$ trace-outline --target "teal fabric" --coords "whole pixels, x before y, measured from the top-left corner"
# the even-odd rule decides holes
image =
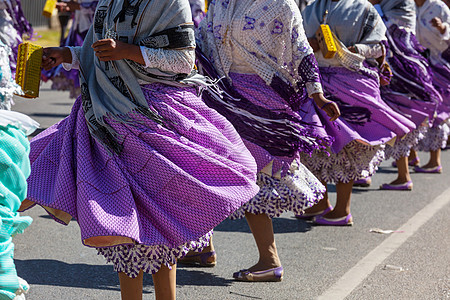
[[[22,233],[24,229],[30,225],[32,220],[29,216],[21,217],[17,211],[21,203],[26,196],[27,186],[26,179],[30,173],[30,164],[28,156],[29,152],[29,142],[23,131],[11,126],[5,127],[0,127],[0,300],[7,299],[12,299],[16,296],[15,292],[19,287],[18,279],[13,259],[14,245],[11,238],[18,233]]]

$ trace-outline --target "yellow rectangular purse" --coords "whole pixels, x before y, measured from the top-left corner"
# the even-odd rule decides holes
[[[57,1],[58,0],[46,0],[42,14],[44,16],[48,18],[49,18],[53,15],[52,14],[56,7]]]
[[[334,57],[337,51],[337,48],[333,38],[331,30],[328,24],[321,24],[318,29],[316,33],[316,37],[318,41],[319,46],[324,58],[325,58],[329,59]]]
[[[39,96],[39,92],[41,71],[41,67],[43,52],[43,47],[33,44],[29,42],[25,42],[19,45],[18,52],[16,74],[16,83],[21,86],[24,93],[23,97],[30,98],[35,98]]]

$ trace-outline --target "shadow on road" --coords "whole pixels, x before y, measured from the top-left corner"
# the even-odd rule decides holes
[[[76,264],[70,264],[56,260],[46,259],[20,260],[15,259],[15,263],[18,275],[22,277],[31,285],[43,285],[69,287],[109,290],[115,290],[120,291],[118,277],[111,265],[98,265]]]
[[[178,265],[177,268],[177,286],[230,286],[234,281],[234,280],[223,278],[208,272],[205,272],[195,268]]]
[[[30,114],[27,115],[33,118],[64,118],[68,116],[66,113],[32,113]]]
[[[311,224],[304,221],[293,218],[273,218],[273,225],[274,233],[283,233],[306,232],[310,231],[312,227]],[[220,224],[214,229],[215,231],[230,232],[238,232],[251,233],[251,232],[245,219],[233,220],[227,219]]]
[[[101,265],[71,264],[56,260],[46,259],[20,260],[16,259],[15,262],[18,275],[25,279],[31,285],[42,285],[66,287],[120,291],[119,282],[117,274],[113,269],[112,265]],[[230,286],[234,280],[222,278],[210,273],[190,268],[179,266],[177,270],[177,286]],[[148,274],[144,274],[144,293],[152,293],[153,285],[152,276]]]

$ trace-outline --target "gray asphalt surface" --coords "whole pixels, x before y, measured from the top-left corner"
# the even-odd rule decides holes
[[[348,271],[365,260],[366,256],[392,235],[402,235],[408,232],[385,234],[370,233],[371,228],[396,230],[411,219],[427,205],[432,202],[446,190],[444,197],[450,197],[450,149],[442,152],[444,175],[413,174],[414,192],[379,191],[378,186],[395,178],[396,170],[390,166],[390,161],[384,162],[369,188],[355,188],[352,200],[353,227],[318,227],[294,218],[291,212],[273,220],[279,254],[285,270],[284,281],[277,283],[248,283],[234,282],[231,275],[235,271],[253,265],[257,259],[256,247],[245,220],[232,221],[226,220],[215,229],[214,241],[218,257],[218,265],[213,268],[197,268],[179,267],[177,275],[177,299],[315,299],[324,293]],[[66,226],[56,223],[38,206],[24,213],[33,217],[34,222],[23,234],[13,238],[16,246],[15,257],[18,274],[32,286],[26,299],[121,299],[117,275],[94,250],[81,245],[79,229],[75,221]],[[350,292],[346,299],[450,299],[450,205],[448,201],[443,207],[380,263]],[[15,110],[23,112],[40,122],[42,127],[46,128],[66,116],[70,111],[73,100],[68,99],[68,93],[51,91],[44,84],[39,100],[17,99]],[[154,299],[152,278],[148,274],[144,278],[144,299]],[[331,200],[335,197],[334,186],[329,185]],[[421,161],[425,163],[428,157],[426,153],[420,153]],[[336,294],[328,299],[340,299]]]

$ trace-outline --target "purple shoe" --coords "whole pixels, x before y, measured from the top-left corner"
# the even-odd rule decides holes
[[[380,186],[380,190],[394,190],[407,191],[411,191],[413,188],[413,183],[412,181],[408,181],[408,182],[400,184],[386,184],[388,183],[383,184]]]
[[[363,178],[354,181],[353,186],[358,187],[369,187],[371,184],[371,176]]]
[[[214,267],[216,264],[216,252],[214,251],[210,251],[208,252],[202,253],[185,256],[179,259],[178,260],[177,262],[184,265],[188,266],[201,267]],[[213,257],[213,260],[209,260],[210,257]]]
[[[284,271],[282,266],[279,267],[270,269],[262,271],[252,272],[248,270],[241,270],[237,272],[233,273],[233,278],[238,281],[257,282],[277,282],[282,281]]]
[[[442,173],[442,167],[440,164],[439,166],[431,168],[423,168],[416,166],[414,169],[415,172],[418,173],[433,173],[438,174]]]
[[[413,160],[409,161],[408,160],[408,165],[414,167],[418,166],[420,162],[419,157],[415,157]],[[397,167],[397,166],[395,159],[392,163],[392,167]]]
[[[352,226],[354,222],[349,220],[352,219],[352,215],[350,214],[349,214],[346,216],[341,218],[333,219],[322,217],[324,216],[314,218],[314,224],[320,225],[331,226]]]
[[[296,218],[300,219],[304,219],[309,220],[307,219],[312,219],[313,217],[322,216],[333,210],[333,207],[331,206],[330,205],[327,209],[320,211],[316,213],[306,213],[299,215],[295,215]]]

